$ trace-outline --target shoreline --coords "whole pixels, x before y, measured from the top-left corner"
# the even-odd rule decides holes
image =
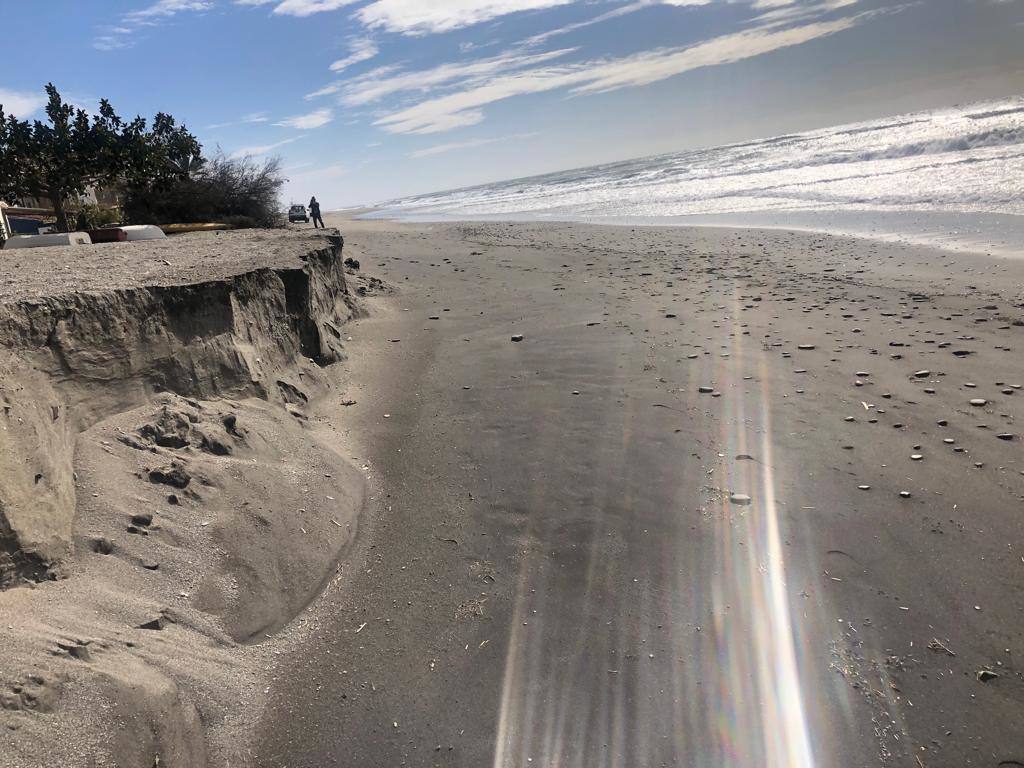
[[[973,253],[1004,258],[1024,257],[1024,216],[979,212],[889,212],[843,211],[830,213],[815,211],[802,213],[765,211],[734,214],[685,215],[676,217],[581,217],[533,214],[488,214],[472,215],[431,213],[415,214],[381,207],[357,209],[346,216],[359,220],[405,222],[415,224],[475,222],[511,222],[525,224],[577,224],[588,226],[744,229],[810,233],[877,241],[890,244],[929,247],[960,253]],[[906,226],[907,219],[930,219],[935,222],[916,231]],[[999,234],[966,236],[961,233],[965,227]],[[834,223],[813,223],[814,218],[827,219],[831,216]],[[850,220],[846,225],[838,223],[836,216]]]

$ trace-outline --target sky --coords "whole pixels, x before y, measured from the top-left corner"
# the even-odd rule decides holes
[[[706,147],[918,110],[1024,93],[1024,0],[428,0],[48,0],[44,14],[34,2],[0,0],[6,66],[0,78],[0,105],[22,118],[40,118],[45,83],[53,81],[67,100],[92,110],[105,97],[123,117],[167,111],[189,126],[209,152],[262,159],[278,155],[289,179],[284,201],[305,201],[314,193],[327,208],[366,204],[422,193],[679,150]]]

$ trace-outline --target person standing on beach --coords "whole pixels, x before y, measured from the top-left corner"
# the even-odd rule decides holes
[[[314,195],[309,202],[310,215],[314,224],[314,228],[318,228],[318,222],[320,227],[326,228],[321,215],[319,202],[316,199]]]

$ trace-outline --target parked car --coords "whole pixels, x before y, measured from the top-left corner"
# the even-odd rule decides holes
[[[289,223],[293,223],[301,221],[307,223],[310,221],[305,205],[292,205],[289,210],[288,217]]]

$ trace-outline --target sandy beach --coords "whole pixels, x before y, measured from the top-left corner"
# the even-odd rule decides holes
[[[1024,565],[1024,462],[1019,425],[1024,327],[1024,261],[796,232],[514,223],[409,224],[332,217],[360,266],[343,276],[324,240],[298,233],[260,239],[194,237],[141,251],[151,275],[142,279],[120,265],[82,279],[89,291],[45,298],[45,263],[22,279],[5,273],[6,312],[88,313],[101,300],[116,323],[62,325],[64,341],[38,351],[4,324],[44,373],[54,349],[72,350],[49,377],[78,431],[63,448],[76,501],[68,524],[74,551],[53,580],[0,591],[0,641],[5,649],[1,722],[11,741],[0,766],[241,766],[751,766],[764,764],[834,766],[1009,766],[1024,763],[1019,574]],[[126,337],[103,335],[137,305],[148,312],[151,340],[112,369]],[[167,365],[186,348],[196,377],[187,393]],[[22,414],[25,394],[11,384],[8,400]],[[171,387],[146,395],[149,379]]]
[[[257,737],[258,765],[543,765],[704,766],[773,764],[991,766],[1023,762],[1020,595],[1024,466],[1019,425],[1024,327],[1024,262],[809,234],[753,230],[598,227],[564,224],[407,224],[335,220],[362,269],[396,286],[395,295],[369,301],[370,317],[350,325],[344,390],[318,405],[318,420],[344,433],[377,490],[340,581],[311,607],[315,632],[277,665]]]

